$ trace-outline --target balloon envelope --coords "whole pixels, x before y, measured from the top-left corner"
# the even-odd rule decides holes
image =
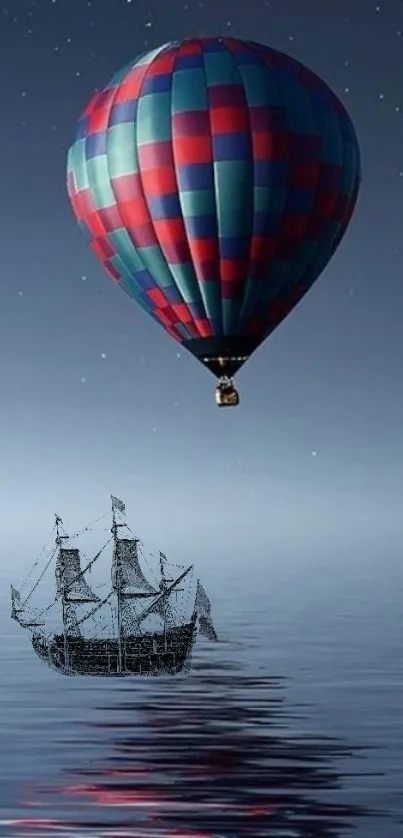
[[[356,202],[360,179],[359,148],[354,128],[343,105],[325,83],[297,61],[266,46],[230,38],[205,38],[169,43],[134,60],[113,78],[107,87],[92,98],[79,123],[76,138],[68,157],[68,190],[74,212],[93,249],[111,277],[173,336],[217,375],[232,375],[302,298],[329,262],[346,229]]]

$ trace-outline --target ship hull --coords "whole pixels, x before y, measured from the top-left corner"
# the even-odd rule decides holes
[[[166,635],[159,633],[147,633],[140,635],[126,636],[122,645],[122,655],[120,667],[118,639],[87,639],[67,636],[67,659],[65,653],[65,635],[53,635],[49,640],[37,634],[32,637],[32,645],[38,656],[52,668],[64,674],[103,677],[126,677],[136,675],[148,675],[177,674],[190,666],[191,654],[196,632],[195,620],[187,624],[167,630]]]

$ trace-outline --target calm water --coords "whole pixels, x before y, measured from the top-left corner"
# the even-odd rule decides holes
[[[0,835],[9,838],[65,836],[140,838],[239,838],[246,836],[333,838],[344,835],[359,838],[403,838],[403,622],[402,571],[350,568],[342,572],[280,573],[257,596],[252,590],[242,596],[240,579],[229,588],[209,586],[222,640],[217,646],[204,643],[197,645],[191,675],[177,678],[116,680],[64,678],[49,670],[31,653],[25,633],[8,619],[7,580],[2,581],[1,615],[0,762]]]

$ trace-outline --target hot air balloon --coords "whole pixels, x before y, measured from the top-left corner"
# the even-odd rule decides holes
[[[137,58],[122,69],[101,92],[96,93],[80,119],[75,141],[68,154],[68,192],[76,218],[109,275],[180,343],[217,377],[216,402],[221,407],[240,402],[232,377],[304,296],[331,259],[351,219],[360,185],[360,156],[356,133],[345,108],[328,86],[298,61],[274,49],[249,41],[216,37],[170,42]]]

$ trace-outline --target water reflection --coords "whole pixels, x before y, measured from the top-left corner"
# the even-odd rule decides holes
[[[371,813],[343,801],[343,777],[340,765],[353,756],[352,750],[337,739],[297,735],[299,717],[287,707],[285,682],[278,678],[247,678],[237,674],[207,672],[196,666],[191,677],[183,679],[132,683],[115,694],[115,706],[97,708],[97,719],[83,724],[82,747],[102,750],[109,748],[109,755],[67,775],[66,782],[58,789],[41,789],[26,803],[35,807],[37,818],[13,823],[19,836],[62,835],[132,838],[255,838],[337,838],[348,830],[353,831],[360,818]],[[55,815],[52,820],[38,816],[49,812],[49,795]]]

